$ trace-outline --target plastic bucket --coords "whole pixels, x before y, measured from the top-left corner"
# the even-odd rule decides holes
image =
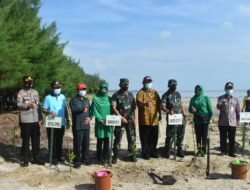
[[[110,190],[111,188],[111,182],[112,172],[110,171],[98,171],[94,172],[92,176],[95,182],[96,190]]]
[[[233,160],[230,164],[230,166],[232,170],[232,178],[235,179],[246,179],[248,170],[249,170],[249,163],[246,161],[241,161],[241,160],[237,163],[236,164]]]

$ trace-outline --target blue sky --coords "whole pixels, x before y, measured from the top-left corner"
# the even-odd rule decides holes
[[[250,7],[250,1],[244,0],[121,0],[42,0],[42,6],[39,14],[42,18],[42,24],[48,24],[56,20],[58,30],[61,34],[61,42],[69,41],[65,49],[65,53],[80,61],[80,64],[86,72],[92,74],[97,73],[110,84],[110,89],[118,89],[119,78],[130,78],[130,90],[136,90],[142,87],[142,78],[146,75],[150,75],[153,79],[153,87],[160,91],[167,89],[167,81],[172,78],[178,79],[178,90],[192,90],[196,84],[202,84],[207,90],[223,90],[225,82],[232,80],[235,84],[235,89],[245,89],[250,88]]]

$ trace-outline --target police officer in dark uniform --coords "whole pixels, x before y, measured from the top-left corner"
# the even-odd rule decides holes
[[[114,138],[113,152],[113,156],[112,163],[116,165],[117,162],[119,147],[122,138],[123,130],[125,129],[127,134],[128,148],[128,150],[130,154],[130,161],[135,162],[137,161],[136,156],[135,149],[136,151],[136,141],[135,120],[135,116],[136,102],[134,97],[132,93],[128,91],[129,85],[129,80],[125,78],[121,78],[119,86],[120,86],[120,90],[115,93],[112,97],[112,109],[114,113],[114,114],[122,116],[121,117],[121,122],[122,122],[121,126],[116,126],[114,132],[115,140]]]
[[[163,111],[167,113],[167,122],[168,120],[168,115],[177,114],[183,114],[184,119],[186,116],[183,106],[182,105],[180,92],[176,91],[177,83],[178,82],[174,79],[170,79],[168,82],[168,88],[169,88],[162,96],[162,100],[161,107]],[[167,123],[166,137],[165,144],[166,158],[170,158],[170,150],[173,143],[174,137],[174,129],[176,126],[177,139],[176,143],[177,147],[177,156],[178,156],[182,158],[184,157],[183,147],[182,149],[185,130],[185,125],[168,125]]]
[[[30,139],[31,137],[32,147],[32,152],[33,158],[32,163],[34,164],[43,165],[46,163],[38,158],[39,153],[40,141],[40,137],[39,116],[38,110],[39,100],[39,95],[37,91],[32,88],[33,86],[33,79],[29,76],[24,76],[23,79],[24,88],[19,91],[17,95],[17,105],[20,111],[19,124],[20,122],[21,130],[21,136],[23,140],[22,145],[22,153],[24,157],[24,162],[20,165],[23,167],[27,167],[29,163],[29,147]]]
[[[81,164],[81,160],[84,164],[88,165],[91,164],[89,158],[89,153],[90,131],[90,124],[91,118],[89,108],[90,110],[90,104],[88,98],[84,97],[86,96],[87,85],[80,83],[76,85],[77,95],[71,99],[70,104],[70,106],[72,114],[72,119],[73,145],[74,153],[76,157],[74,161],[74,168],[80,168]]]

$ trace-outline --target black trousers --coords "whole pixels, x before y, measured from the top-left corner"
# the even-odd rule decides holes
[[[208,130],[208,124],[206,123],[202,123],[204,124],[196,124],[195,126],[196,142],[198,147],[202,147],[202,149],[205,155],[206,151],[207,142]]]
[[[235,141],[236,127],[228,126],[219,126],[220,136],[220,145],[221,153],[225,154],[229,153],[227,154],[234,155],[235,153]],[[227,137],[229,140],[229,150],[227,150]]]
[[[85,129],[83,130],[73,130],[73,150],[76,157],[75,158],[74,162],[88,161],[89,159],[89,151],[90,133],[90,129]]]
[[[97,138],[97,159],[101,161],[103,160],[104,161],[108,161],[109,159],[110,154],[109,145],[109,138]]]
[[[65,127],[63,126],[60,128],[54,128],[53,143],[52,154],[53,154],[52,158],[57,160],[61,159],[62,155],[63,138],[65,130]],[[51,136],[51,130],[52,130],[51,128],[47,128],[48,144],[48,148],[50,152]]]
[[[158,141],[158,137],[159,127],[158,125],[156,126],[140,125],[139,128],[139,133],[141,142],[142,152],[142,157],[150,157],[150,155],[154,154],[158,151],[156,149]]]
[[[22,123],[20,124],[21,128],[21,137],[23,141],[22,142],[22,148],[24,159],[25,162],[29,162],[29,150],[30,140],[31,138],[32,147],[32,151],[33,159],[36,159],[36,155],[37,157],[39,153],[40,133],[39,123],[37,122],[33,122],[35,123]]]

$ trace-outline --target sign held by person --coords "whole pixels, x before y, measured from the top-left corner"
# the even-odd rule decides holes
[[[121,126],[121,117],[116,115],[107,115],[106,118],[106,125],[109,126]]]
[[[57,117],[47,116],[45,121],[47,122],[45,124],[46,128],[61,128],[62,119],[61,117]]]
[[[181,114],[174,114],[170,115],[169,113],[168,118],[168,124],[171,125],[182,125],[183,123],[183,115]]]

